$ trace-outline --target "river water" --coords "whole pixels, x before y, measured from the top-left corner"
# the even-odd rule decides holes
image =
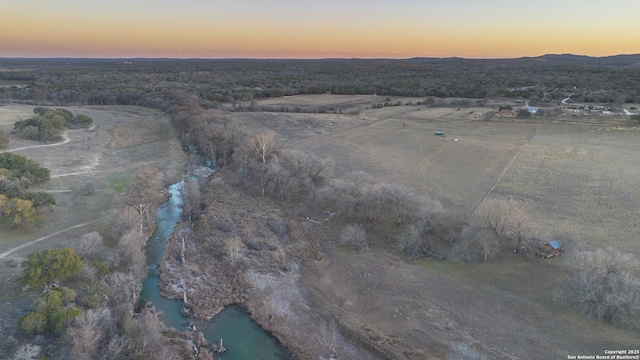
[[[292,358],[273,336],[263,330],[253,321],[245,310],[237,306],[232,306],[224,309],[210,321],[205,323],[193,321],[199,331],[202,331],[210,345],[219,342],[221,337],[227,350],[224,354],[215,354],[215,359],[234,360],[280,360]],[[161,319],[166,326],[182,331],[186,330],[193,319],[184,318],[181,313],[183,301],[167,299],[161,296],[159,289],[158,264],[164,256],[167,240],[172,234],[177,223],[182,220],[182,200],[180,191],[182,186],[181,182],[170,186],[169,191],[171,195],[167,201],[158,208],[156,222],[156,230],[147,243],[146,254],[149,274],[144,282],[141,297],[144,302],[150,301],[161,314]]]

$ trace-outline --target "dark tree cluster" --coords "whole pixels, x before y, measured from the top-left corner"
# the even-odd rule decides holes
[[[8,152],[0,154],[0,224],[13,228],[18,228],[27,225],[39,225],[42,221],[38,213],[37,209],[44,206],[55,205],[55,199],[51,194],[43,192],[31,192],[27,190],[30,185],[41,183],[49,180],[49,169],[42,167],[36,162],[19,155]]]
[[[398,60],[339,59],[331,60],[172,60],[138,59],[126,64],[119,60],[79,59],[0,59],[3,68],[19,69],[20,77],[28,86],[1,88],[0,100],[25,103],[49,103],[57,105],[140,105],[167,111],[174,104],[171,93],[181,91],[205,108],[214,108],[223,103],[236,103],[235,110],[252,110],[251,106],[242,105],[256,99],[302,94],[360,94],[424,98],[428,97],[445,98],[525,97],[535,102],[556,102],[573,93],[575,101],[619,103],[640,102],[640,86],[636,80],[640,75],[637,55],[598,58],[547,55],[535,58],[505,59],[455,59],[421,58]],[[17,71],[0,72],[0,79],[15,81]]]
[[[51,109],[43,107],[36,107],[33,112],[37,114],[35,117],[25,120],[17,121],[14,126],[14,130],[21,138],[43,141],[56,141],[60,140],[62,132],[65,127],[70,129],[83,128],[89,127],[92,123],[92,119],[85,115],[80,114],[75,117],[70,111],[63,109]]]

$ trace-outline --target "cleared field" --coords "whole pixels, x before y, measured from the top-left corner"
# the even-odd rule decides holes
[[[375,101],[384,101],[385,97],[370,95],[339,95],[325,94],[323,95],[299,95],[265,99],[259,101],[259,104],[264,105],[278,105],[301,106],[341,106],[372,103]]]
[[[246,113],[236,113],[232,114],[233,119],[242,126],[250,130],[250,132],[257,133],[269,130],[276,132],[278,144],[287,145],[320,135],[333,133],[339,130],[356,126],[375,120],[352,115],[331,114],[291,113],[255,112],[248,112]]]
[[[386,109],[395,107],[396,104],[407,105],[411,105],[421,101],[421,99],[406,97],[371,95],[345,95],[323,94],[321,95],[299,95],[262,99],[257,102],[257,106],[262,106],[266,109],[270,109],[292,111],[299,111],[315,113],[323,111],[356,115],[360,115],[364,112],[377,106],[385,105]],[[378,112],[385,112],[381,108]]]
[[[33,107],[2,106],[0,106],[0,129],[4,131],[6,135],[9,134],[13,128],[15,122],[19,120],[23,120],[34,116]]]
[[[577,124],[566,125],[558,124],[544,124],[537,135],[524,150],[492,192],[497,195],[512,196],[521,199],[552,236],[564,237],[573,240],[573,244],[590,249],[612,246],[620,250],[640,252],[640,228],[636,213],[637,205],[640,201],[640,154],[640,134],[634,131]]]
[[[394,107],[386,109],[368,111],[365,116],[372,119],[376,116],[381,116],[382,120],[365,125],[310,139],[295,145],[299,149],[321,156],[334,158],[336,162],[336,171],[339,176],[354,170],[362,170],[383,181],[401,183],[414,188],[430,197],[440,200],[447,207],[467,213],[492,185],[515,154],[519,146],[523,145],[535,132],[538,125],[533,123],[497,123],[475,120],[469,109],[462,114],[454,109],[426,109],[411,107]],[[444,131],[445,137],[436,136],[435,131]]]

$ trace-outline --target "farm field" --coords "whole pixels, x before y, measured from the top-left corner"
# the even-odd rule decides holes
[[[636,131],[598,125],[545,123],[530,144],[522,150],[520,155],[495,188],[493,194],[503,196],[511,196],[523,201],[525,205],[552,236],[564,237],[574,245],[590,250],[610,246],[622,251],[640,252],[640,228],[635,211],[640,200],[640,194],[637,190],[640,186],[640,144],[638,140],[640,134]]]
[[[336,162],[336,175],[341,176],[352,171],[361,170],[389,182],[396,181],[412,187],[431,197],[438,199],[446,206],[463,212],[468,211],[492,184],[496,178],[494,174],[499,174],[514,155],[519,145],[526,143],[535,133],[538,123],[503,123],[498,127],[494,123],[481,120],[479,115],[491,110],[486,108],[467,108],[463,110],[414,106],[395,106],[363,111],[357,115],[335,114],[311,114],[255,112],[233,114],[232,118],[242,126],[256,133],[268,130],[275,131],[280,146],[291,147],[323,157],[332,157]],[[435,131],[445,131],[445,137],[434,136]]]
[[[511,121],[484,121],[483,115],[492,110],[488,108],[432,108],[417,106],[396,106],[361,111],[358,115],[334,114],[240,113],[233,115],[234,119],[256,132],[274,130],[280,145],[335,159],[337,177],[355,170],[362,170],[383,181],[401,183],[442,202],[446,208],[471,214],[485,194],[495,185],[489,196],[510,196],[522,201],[551,237],[560,237],[590,249],[600,246],[613,246],[621,250],[640,251],[640,227],[635,218],[633,209],[640,199],[640,144],[637,140],[640,132],[602,122],[593,124],[571,121],[535,122]],[[283,103],[292,99],[313,99],[312,95],[279,100]],[[445,137],[435,136],[435,131],[443,131]]]
[[[315,135],[292,128],[283,132],[278,113],[264,128],[276,131],[283,145],[321,156],[335,158],[337,176],[356,170],[363,170],[381,181],[402,183],[442,202],[445,207],[470,215],[484,197],[511,196],[519,200],[549,234],[564,241],[570,254],[576,246],[592,249],[609,246],[626,251],[638,251],[638,228],[634,208],[638,201],[640,144],[636,141],[640,133],[601,123],[595,124],[566,121],[531,122],[519,121],[485,121],[481,116],[488,108],[429,108],[415,105],[363,110],[354,117],[334,118],[351,124],[330,129],[319,129]],[[302,270],[301,283],[315,308],[326,317],[340,319],[345,331],[368,337],[395,358],[444,358],[451,342],[466,342],[494,358],[526,359],[535,358],[566,358],[567,354],[602,354],[603,350],[637,345],[637,333],[616,328],[608,324],[591,320],[556,299],[557,291],[566,280],[565,257],[541,261],[532,257],[505,254],[490,263],[468,264],[432,259],[408,264],[396,257],[382,253],[350,254],[339,251],[330,252],[327,259],[306,264]],[[307,122],[317,121],[316,114],[302,114]],[[443,131],[445,137],[435,136],[435,131]],[[329,231],[331,221],[323,226]]]

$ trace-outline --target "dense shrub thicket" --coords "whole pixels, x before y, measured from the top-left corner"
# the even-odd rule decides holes
[[[43,141],[57,141],[61,139],[61,134],[65,127],[71,129],[89,127],[92,123],[92,119],[87,116],[82,114],[75,116],[69,111],[64,109],[51,109],[44,107],[38,107],[33,110],[37,115],[31,119],[17,121],[14,125],[14,130],[21,138]]]
[[[41,183],[49,180],[50,174],[49,169],[42,167],[36,162],[20,155],[15,154],[8,152],[0,154],[0,224],[12,228],[18,228],[27,225],[38,225],[42,221],[38,213],[37,208],[50,205],[55,205],[55,199],[51,194],[44,192],[31,192],[27,190],[30,185]]]

